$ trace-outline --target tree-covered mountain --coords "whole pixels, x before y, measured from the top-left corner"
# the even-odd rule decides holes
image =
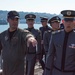
[[[20,21],[21,23],[25,23],[26,19],[25,21],[25,15],[31,13],[35,14],[36,16],[35,22],[38,23],[40,23],[40,17],[48,17],[49,20],[52,16],[54,16],[58,14],[55,14],[46,13],[34,12],[25,12],[21,11],[20,13],[19,11],[20,17]],[[7,20],[7,14],[9,11],[0,10],[0,19]],[[61,14],[58,15],[60,18],[62,18]]]

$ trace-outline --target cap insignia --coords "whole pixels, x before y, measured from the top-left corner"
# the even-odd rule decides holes
[[[71,14],[70,10],[69,12],[68,10],[67,15],[70,16]]]

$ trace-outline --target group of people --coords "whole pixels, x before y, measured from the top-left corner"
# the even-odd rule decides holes
[[[28,28],[22,29],[18,28],[19,19],[20,17],[18,12],[16,11],[12,11],[8,12],[7,16],[7,20],[9,24],[9,28],[6,30],[0,33],[0,55],[2,52],[3,65],[2,70],[3,68],[3,75],[34,75],[34,69],[36,62],[39,62],[42,67],[43,71],[43,74],[41,75],[75,75],[75,39],[74,41],[75,35],[74,25],[75,15],[75,11],[73,10],[65,10],[61,11],[61,13],[63,15],[63,19],[64,21],[62,25],[63,26],[61,29],[61,23],[60,25],[61,19],[59,16],[54,16],[48,20],[48,18],[46,17],[40,17],[41,20],[40,21],[42,25],[43,26],[39,28],[39,30],[34,28],[35,21],[36,15],[32,14],[29,14],[25,15],[26,22],[28,26]],[[25,58],[26,56],[26,67],[24,71],[25,62],[24,64]],[[41,60],[43,59],[43,56],[45,56],[45,61]],[[49,23],[51,27],[50,27],[46,24]]]

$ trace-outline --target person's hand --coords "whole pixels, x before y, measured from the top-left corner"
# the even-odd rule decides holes
[[[27,44],[28,48],[29,46],[29,45],[31,42],[34,48],[37,44],[37,42],[35,38],[34,37],[30,37],[29,39],[28,37]]]

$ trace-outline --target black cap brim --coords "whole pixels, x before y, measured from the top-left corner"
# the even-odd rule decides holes
[[[8,18],[12,19],[16,18],[19,19],[19,16],[8,16]]]
[[[65,21],[73,21],[75,19],[73,18],[64,18]]]
[[[34,20],[34,18],[28,18],[25,20]]]

